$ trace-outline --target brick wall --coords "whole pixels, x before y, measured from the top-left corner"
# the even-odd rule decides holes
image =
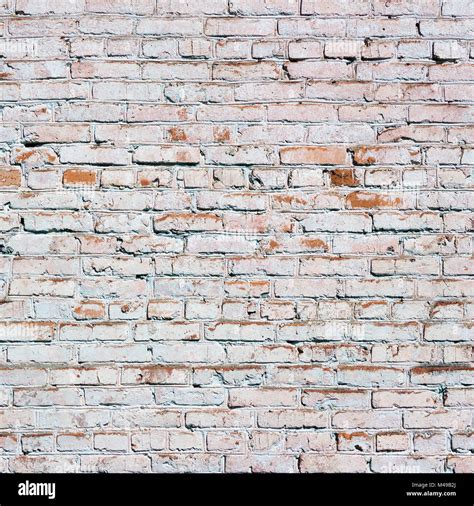
[[[0,471],[257,472],[473,472],[473,366],[474,264],[472,259],[474,134],[474,2],[465,0],[1,0],[1,53],[0,94],[1,190]]]

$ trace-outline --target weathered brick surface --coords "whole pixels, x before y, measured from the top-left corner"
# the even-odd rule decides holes
[[[0,135],[0,386],[0,451],[6,471],[20,472],[472,472],[474,388],[473,179],[474,151],[474,2],[462,0],[156,0],[8,0],[1,4]]]

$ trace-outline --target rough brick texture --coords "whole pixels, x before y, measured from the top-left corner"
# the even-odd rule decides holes
[[[474,136],[474,2],[467,0],[7,0],[0,2],[1,63],[0,76],[1,297],[0,318],[0,471],[21,472],[473,472],[473,382],[474,261],[472,256]]]

